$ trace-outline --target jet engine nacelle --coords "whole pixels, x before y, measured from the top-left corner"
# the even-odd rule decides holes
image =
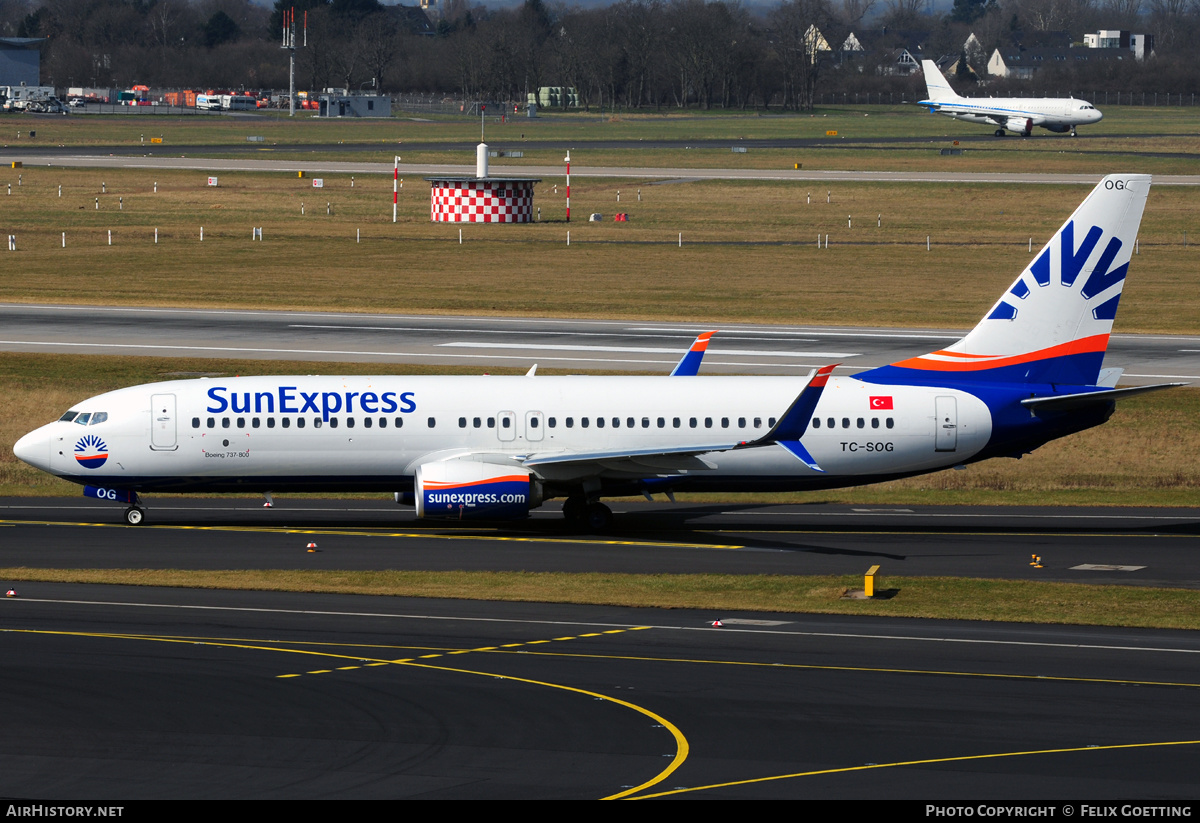
[[[527,469],[484,463],[466,458],[423,464],[415,472],[415,502],[417,517],[448,519],[522,519],[543,502],[541,484]]]
[[[1031,118],[1025,117],[1009,117],[1005,123],[1005,127],[1008,131],[1021,133],[1028,137],[1031,134],[1034,122]]]

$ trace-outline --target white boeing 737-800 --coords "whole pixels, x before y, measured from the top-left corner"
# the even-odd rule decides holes
[[[1101,369],[1150,183],[1149,175],[1106,176],[968,335],[946,349],[846,377],[831,377],[832,364],[806,377],[694,376],[711,333],[700,336],[672,376],[507,376],[246,377],[173,381],[126,388],[90,398],[16,442],[15,455],[33,466],[85,486],[86,495],[125,503],[128,523],[142,523],[141,492],[299,492],[388,491],[414,503],[419,517],[521,519],[548,498],[565,498],[564,515],[602,530],[613,516],[600,499],[607,496],[698,491],[804,490],[856,485],[930,472],[994,457],[1019,457],[1049,441],[1105,422],[1118,398],[1176,384],[1116,389],[1120,369]]]
[[[1075,136],[1077,126],[1099,122],[1104,115],[1089,102],[1072,98],[967,98],[959,96],[951,87],[932,60],[922,60],[922,67],[926,79],[928,99],[918,102],[931,112],[978,124],[996,126],[995,136],[1004,136],[1006,130],[1030,136],[1034,125],[1060,134],[1069,131]]]

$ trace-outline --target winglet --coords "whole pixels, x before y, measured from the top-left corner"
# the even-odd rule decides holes
[[[669,376],[693,376],[697,375],[711,337],[717,332],[716,330],[700,334],[695,340],[689,350],[681,359]]]
[[[815,471],[824,472],[800,442],[810,423],[813,414],[830,376],[838,364],[832,364],[815,371],[804,388],[774,427],[761,438],[741,445],[744,448],[775,444],[782,446]]]

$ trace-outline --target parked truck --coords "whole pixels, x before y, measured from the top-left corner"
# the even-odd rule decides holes
[[[58,113],[67,111],[66,107],[61,103],[55,95],[55,90],[53,86],[31,86],[20,85],[0,87],[0,96],[4,97],[3,110],[8,111],[51,112]]]

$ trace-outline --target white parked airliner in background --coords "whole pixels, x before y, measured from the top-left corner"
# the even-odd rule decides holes
[[[127,503],[126,520],[135,525],[144,518],[140,492],[288,492],[391,491],[425,517],[516,519],[553,497],[565,498],[564,515],[603,530],[612,520],[603,496],[704,491],[804,490],[857,485],[930,472],[994,457],[1019,457],[1053,439],[1097,425],[1111,416],[1117,398],[1178,384],[1116,389],[1120,370],[1101,368],[1150,184],[1149,175],[1117,174],[1105,177],[971,332],[946,349],[846,377],[831,377],[832,364],[804,377],[694,376],[711,333],[701,336],[671,376],[536,376],[536,366],[525,376],[242,377],[173,381],[121,389],[78,402],[58,420],[22,437],[13,449],[21,461],[85,486],[85,495]]]
[[[995,131],[996,136],[1004,136],[1006,130],[1029,136],[1034,126],[1060,133],[1069,131],[1075,136],[1077,126],[1099,122],[1104,115],[1089,102],[1072,98],[967,98],[959,96],[951,87],[933,61],[923,59],[922,64],[927,86],[928,99],[920,101],[919,105],[928,107],[930,111],[973,123],[998,127]]]

